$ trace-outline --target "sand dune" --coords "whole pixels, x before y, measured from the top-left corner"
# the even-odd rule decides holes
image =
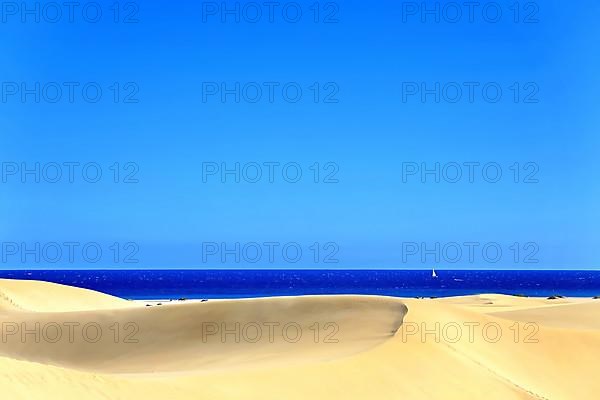
[[[12,358],[96,372],[133,374],[155,372],[207,371],[282,364],[287,365],[303,362],[327,360],[346,356],[367,350],[391,338],[401,325],[407,307],[399,300],[394,298],[359,296],[311,296],[227,301],[167,303],[162,306],[146,307],[98,293],[40,282],[31,283],[38,293],[62,292],[53,298],[54,305],[29,302],[27,310],[43,310],[39,311],[24,311],[25,300],[23,294],[10,299],[7,293],[15,293],[18,287],[26,287],[25,295],[33,291],[23,282],[7,282],[11,290],[2,289],[6,303],[13,305],[1,311],[3,331],[0,347],[0,355]],[[55,312],[59,298],[71,299],[64,312]],[[88,310],[93,300],[106,307],[115,307]],[[74,300],[83,297],[84,304],[77,305]],[[80,307],[87,311],[71,311]]]
[[[585,302],[569,303],[542,308],[526,308],[513,311],[497,312],[493,315],[515,321],[535,321],[539,324],[544,326],[570,329],[574,328],[586,330],[600,330],[600,300],[592,300]],[[590,318],[590,316],[598,316],[594,318]]]
[[[135,303],[120,298],[89,290],[46,282],[0,279],[0,311],[21,310],[21,311],[52,312],[83,311],[87,310],[110,309],[130,307]]]
[[[524,399],[595,399],[600,390],[595,364],[600,354],[600,301],[561,299],[559,303],[546,300],[488,294],[444,299],[401,299],[367,296],[318,296],[174,303],[151,307],[98,293],[41,282],[1,281],[0,286],[0,317],[3,327],[0,348],[0,387],[4,397],[14,399],[82,398],[89,399],[241,399]],[[52,327],[78,323],[71,342],[66,331],[55,344]],[[35,322],[40,323],[39,343],[35,343]],[[98,326],[103,332],[94,344],[94,332]],[[88,337],[81,335],[84,324],[88,324]],[[52,299],[44,300],[44,294],[52,293]]]

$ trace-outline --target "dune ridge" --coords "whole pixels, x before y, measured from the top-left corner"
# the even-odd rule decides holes
[[[175,302],[153,307],[86,290],[42,282],[0,280],[0,317],[3,327],[0,345],[0,384],[2,394],[12,399],[129,399],[133,398],[156,399],[348,399],[595,399],[600,390],[595,364],[600,354],[600,300],[570,299],[551,300],[487,294],[439,299],[404,299],[370,296],[308,296],[198,302]],[[52,344],[52,326],[65,324],[97,324],[104,332],[95,343],[75,334],[72,343],[64,337]],[[40,323],[40,343],[35,343],[35,322]],[[30,333],[21,337],[23,323]],[[297,341],[294,334],[299,328],[303,333]],[[97,325],[90,325],[89,340]],[[261,339],[254,334],[262,327]],[[287,336],[282,332],[287,323]]]
[[[0,311],[3,326],[0,355],[16,359],[96,372],[137,374],[141,373],[203,371],[240,368],[248,365],[261,366],[333,359],[367,350],[393,337],[406,313],[406,307],[399,299],[373,296],[311,296],[232,300],[205,302],[176,302],[150,308],[100,293],[41,282],[5,282],[8,288],[2,288],[4,309]],[[62,300],[80,298],[82,302],[70,300],[64,310],[56,311]],[[41,301],[44,292],[56,294],[49,303]],[[19,289],[24,288],[14,300],[6,295]],[[99,304],[99,309],[89,309],[94,301]],[[25,297],[34,291],[39,297]],[[27,308],[21,306],[27,299]]]

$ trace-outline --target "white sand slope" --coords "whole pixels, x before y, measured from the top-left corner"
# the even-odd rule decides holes
[[[596,399],[600,389],[596,364],[600,354],[600,301],[584,301],[532,299],[495,295],[469,296],[449,299],[421,300],[366,296],[312,296],[262,299],[172,303],[149,307],[98,293],[47,283],[0,280],[0,318],[2,325],[0,348],[0,388],[3,398],[18,399],[262,399],[516,399]],[[56,340],[56,326],[73,328]],[[52,300],[43,297],[52,292]],[[103,334],[96,335],[98,326]]]

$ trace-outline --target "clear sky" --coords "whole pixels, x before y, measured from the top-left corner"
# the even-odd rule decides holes
[[[0,238],[2,245],[0,268],[426,268],[551,268],[580,269],[600,267],[599,235],[599,46],[599,2],[480,2],[478,6],[444,2],[178,2],[117,2],[110,0],[70,7],[44,2],[3,2],[0,18],[0,163]]]

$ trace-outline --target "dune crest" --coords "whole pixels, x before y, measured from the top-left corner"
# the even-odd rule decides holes
[[[132,302],[106,294],[90,290],[47,282],[30,280],[26,281],[22,280],[0,279],[0,312],[5,311],[59,312],[122,308],[134,306]]]

